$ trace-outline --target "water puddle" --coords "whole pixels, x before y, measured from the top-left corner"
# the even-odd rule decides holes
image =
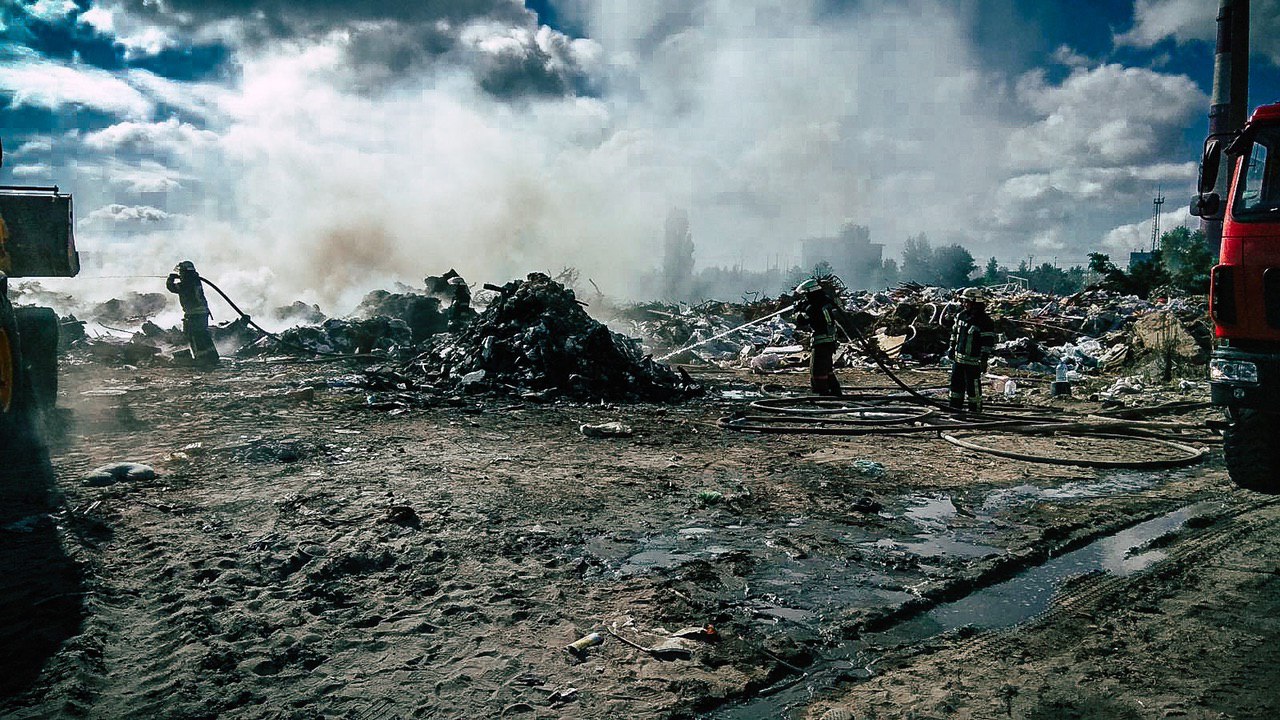
[[[870,675],[864,668],[868,661],[862,652],[870,643],[881,646],[924,641],[936,635],[966,626],[994,630],[1016,627],[1048,610],[1056,593],[1072,578],[1095,571],[1122,576],[1146,570],[1167,555],[1153,542],[1182,528],[1189,519],[1211,513],[1220,508],[1220,503],[1204,502],[1188,506],[1096,540],[1083,547],[1060,556],[1008,580],[975,592],[957,601],[940,605],[923,615],[904,622],[877,636],[849,644],[828,655],[802,678],[796,677],[792,684],[771,689],[771,694],[711,713],[710,718],[791,718],[790,710],[810,702],[817,691],[834,683],[838,677]],[[914,502],[906,515],[921,524],[930,524],[950,516],[950,499],[936,498],[929,502]]]
[[[933,634],[968,626],[985,629],[1001,629],[1016,626],[1047,610],[1056,592],[1068,578],[1099,571],[1118,576],[1126,576],[1146,569],[1167,556],[1163,551],[1142,549],[1151,541],[1180,529],[1190,518],[1205,514],[1221,506],[1206,501],[1139,524],[1051,560],[1007,581],[974,593],[960,600],[937,607],[920,620]]]
[[[995,491],[988,494],[979,511],[990,515],[1014,507],[1041,501],[1061,501],[1080,500],[1136,493],[1148,490],[1161,482],[1167,482],[1169,477],[1154,473],[1121,473],[1096,482],[1069,482],[1057,487],[1042,487],[1028,484]]]
[[[922,534],[915,541],[884,538],[866,546],[885,551],[901,551],[924,558],[954,557],[961,558],[978,558],[1002,553],[1001,548],[962,540],[953,537],[937,536]]]
[[[828,544],[820,552],[792,540],[791,531],[804,530],[813,535],[821,533],[819,528],[810,528],[807,518],[796,517],[772,528],[733,524],[720,527],[692,526],[679,529],[674,534],[632,539],[608,536],[589,539],[584,549],[604,562],[605,573],[615,578],[667,572],[694,561],[716,562],[727,583],[736,583],[754,617],[767,624],[797,623],[812,627],[820,625],[823,617],[858,607],[870,608],[901,605],[915,597],[903,589],[904,579],[918,576],[919,568],[912,567],[894,576],[859,565],[857,549],[869,540],[863,535],[849,532],[825,534]]]
[[[671,569],[696,560],[712,560],[734,552],[733,547],[714,541],[717,534],[724,535],[711,528],[689,527],[678,530],[676,534],[631,540],[611,537],[600,537],[589,539],[585,544],[586,551],[604,561],[614,575],[624,577]]]
[[[927,529],[946,528],[951,520],[957,516],[957,509],[950,496],[925,497],[921,496],[909,498],[910,505],[904,512],[905,516],[917,524]]]
[[[899,501],[905,505],[901,510],[878,513],[883,519],[894,520],[900,517],[906,520],[919,531],[907,537],[884,537],[872,542],[863,543],[862,547],[875,551],[907,553],[924,558],[952,557],[957,558],[978,558],[1003,552],[1000,548],[986,542],[994,537],[994,530],[989,524],[990,516],[976,517],[966,511],[959,510],[949,495],[931,496],[907,496]]]

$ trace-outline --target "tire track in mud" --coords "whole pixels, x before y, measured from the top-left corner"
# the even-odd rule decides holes
[[[1243,519],[1245,515],[1276,505],[1279,501],[1264,500],[1247,502],[1227,511],[1212,524],[1198,530],[1181,529],[1182,541],[1168,550],[1167,556],[1147,570],[1130,576],[1114,576],[1101,571],[1094,571],[1067,581],[1055,597],[1047,610],[1012,629],[992,631],[982,630],[968,638],[960,657],[967,658],[978,654],[1005,649],[1007,639],[1019,633],[1059,622],[1072,615],[1097,611],[1106,600],[1125,596],[1132,589],[1156,584],[1162,579],[1191,572],[1195,565],[1218,553],[1240,538],[1265,530],[1258,520]],[[1272,525],[1280,525],[1280,518],[1268,521]]]
[[[101,602],[95,603],[95,635],[102,648],[99,685],[111,689],[95,699],[93,715],[126,717],[174,716],[192,708],[174,707],[173,699],[189,689],[188,668],[194,665],[196,648],[188,625],[201,613],[193,598],[188,600],[181,582],[185,577],[174,554],[176,548],[156,535],[149,534],[145,524],[140,528],[126,525],[117,531],[112,554],[128,558],[127,572],[103,579],[105,593]],[[126,577],[143,579],[139,585],[122,582]]]
[[[958,631],[884,653],[872,663],[887,666],[880,674],[848,687],[839,706],[874,706],[877,698],[882,704],[890,699],[879,678],[888,678],[891,685],[903,684],[890,678],[902,671],[917,682],[928,682],[929,674],[915,671],[916,658],[948,668],[1019,667],[1036,653],[1036,646],[1102,631],[1088,621],[1104,622],[1115,613],[1134,610],[1134,603],[1153,608],[1152,602],[1179,597],[1199,569],[1213,568],[1212,561],[1250,538],[1280,535],[1280,516],[1249,517],[1273,509],[1280,501],[1268,499],[1236,502],[1204,527],[1179,529],[1174,544],[1162,547],[1167,555],[1145,571],[1122,577],[1095,571],[1067,581],[1048,610],[1013,628],[1000,630]],[[1244,702],[1243,716],[1261,716],[1246,703],[1268,701],[1255,699],[1258,682],[1271,676],[1280,664],[1280,646],[1264,635],[1252,635],[1229,648],[1234,665],[1216,668],[1218,673],[1226,672],[1210,687],[1192,698],[1171,699],[1164,705],[1164,716],[1187,716],[1186,701],[1192,701],[1203,708],[1240,708]],[[827,698],[810,707],[820,709],[831,704]],[[1139,608],[1136,612],[1164,612]],[[942,650],[941,661],[932,658]],[[1013,685],[1002,689],[1017,691]],[[806,717],[820,714],[813,710]]]

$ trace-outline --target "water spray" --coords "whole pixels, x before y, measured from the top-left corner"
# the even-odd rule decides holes
[[[698,347],[714,340],[722,338],[745,328],[756,325],[760,323],[782,314],[792,309],[795,305],[788,305],[768,315],[756,319],[673,351],[657,358],[658,361],[664,361],[682,352]]]

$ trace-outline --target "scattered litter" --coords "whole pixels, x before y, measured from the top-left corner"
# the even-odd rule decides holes
[[[563,703],[573,699],[577,696],[579,690],[574,687],[566,687],[552,692],[548,697],[548,702],[552,704]]]
[[[689,640],[678,637],[670,637],[648,648],[647,652],[655,658],[664,660],[687,659],[692,657],[694,648]]]
[[[615,421],[601,424],[584,424],[580,425],[579,430],[582,435],[591,438],[606,438],[629,437],[633,436],[633,429],[629,426],[620,422]]]
[[[642,651],[659,660],[671,660],[688,659],[693,656],[694,645],[691,641],[681,637],[671,636],[650,647],[640,644],[621,635],[613,627],[606,627],[607,631],[621,642],[635,649]]]
[[[149,481],[155,479],[157,475],[155,469],[145,464],[129,462],[113,463],[96,468],[84,477],[83,482],[84,486],[97,487],[107,486],[124,481]]]
[[[881,463],[864,459],[854,460],[852,465],[853,469],[859,474],[865,477],[872,478],[879,478],[884,476],[885,472],[885,468]]]
[[[718,504],[724,500],[724,495],[722,492],[713,490],[703,490],[698,492],[697,499],[701,504],[708,505]]]
[[[681,628],[669,634],[673,637],[709,641],[719,640],[719,636],[717,630],[710,624],[702,626],[692,626]]]
[[[575,657],[581,659],[589,648],[603,644],[603,636],[597,632],[592,632],[576,640],[565,647],[565,650]]]

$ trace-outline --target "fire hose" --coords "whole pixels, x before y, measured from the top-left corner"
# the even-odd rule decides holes
[[[1022,414],[984,413],[981,418],[961,421],[936,412],[934,408],[910,403],[910,398],[901,395],[857,396],[855,404],[841,405],[842,400],[818,397],[759,400],[749,406],[756,414],[740,413],[720,418],[719,425],[728,430],[769,434],[804,434],[838,436],[891,435],[936,433],[939,438],[964,449],[1030,462],[1110,469],[1152,469],[1176,467],[1198,462],[1207,455],[1207,448],[1188,444],[1213,442],[1215,438],[1200,436],[1189,437],[1182,433],[1204,429],[1199,426],[1183,423],[1127,421],[1096,415],[1064,417],[1033,417]],[[1121,441],[1176,454],[1172,456],[1144,459],[1123,459],[1096,457],[1073,457],[1007,450],[974,442],[966,435],[1004,433],[1025,437],[1063,435],[1086,439]]]
[[[745,328],[753,326],[780,315],[792,309],[794,305],[787,305],[777,311],[712,336],[675,350],[657,358],[658,361],[664,361],[678,354],[703,345],[717,339],[725,337]]]
[[[286,340],[275,333],[269,331],[262,327],[245,312],[220,288],[216,284],[201,275],[200,281],[211,288],[221,296],[228,304],[246,323],[264,336],[268,337],[280,345],[331,360],[378,358],[382,356],[370,353],[335,353],[306,347]]]
[[[1178,432],[1202,429],[1188,424],[1130,421],[1099,415],[1067,417],[1050,417],[1022,412],[959,412],[902,381],[885,362],[880,351],[856,327],[851,330],[836,322],[847,337],[856,341],[881,370],[906,394],[876,395],[857,393],[839,398],[771,398],[752,402],[749,407],[764,414],[741,413],[720,418],[719,425],[728,430],[763,433],[793,433],[847,436],[932,433],[957,447],[1023,461],[1083,467],[1114,469],[1152,469],[1176,467],[1201,461],[1207,454],[1207,448],[1192,446],[1183,441],[1212,442],[1217,438],[1202,437],[1188,438]],[[1177,452],[1173,457],[1128,460],[1096,457],[1068,457],[1006,450],[983,445],[961,437],[956,432],[972,434],[998,432],[1025,436],[1061,434],[1103,440],[1120,440]]]

